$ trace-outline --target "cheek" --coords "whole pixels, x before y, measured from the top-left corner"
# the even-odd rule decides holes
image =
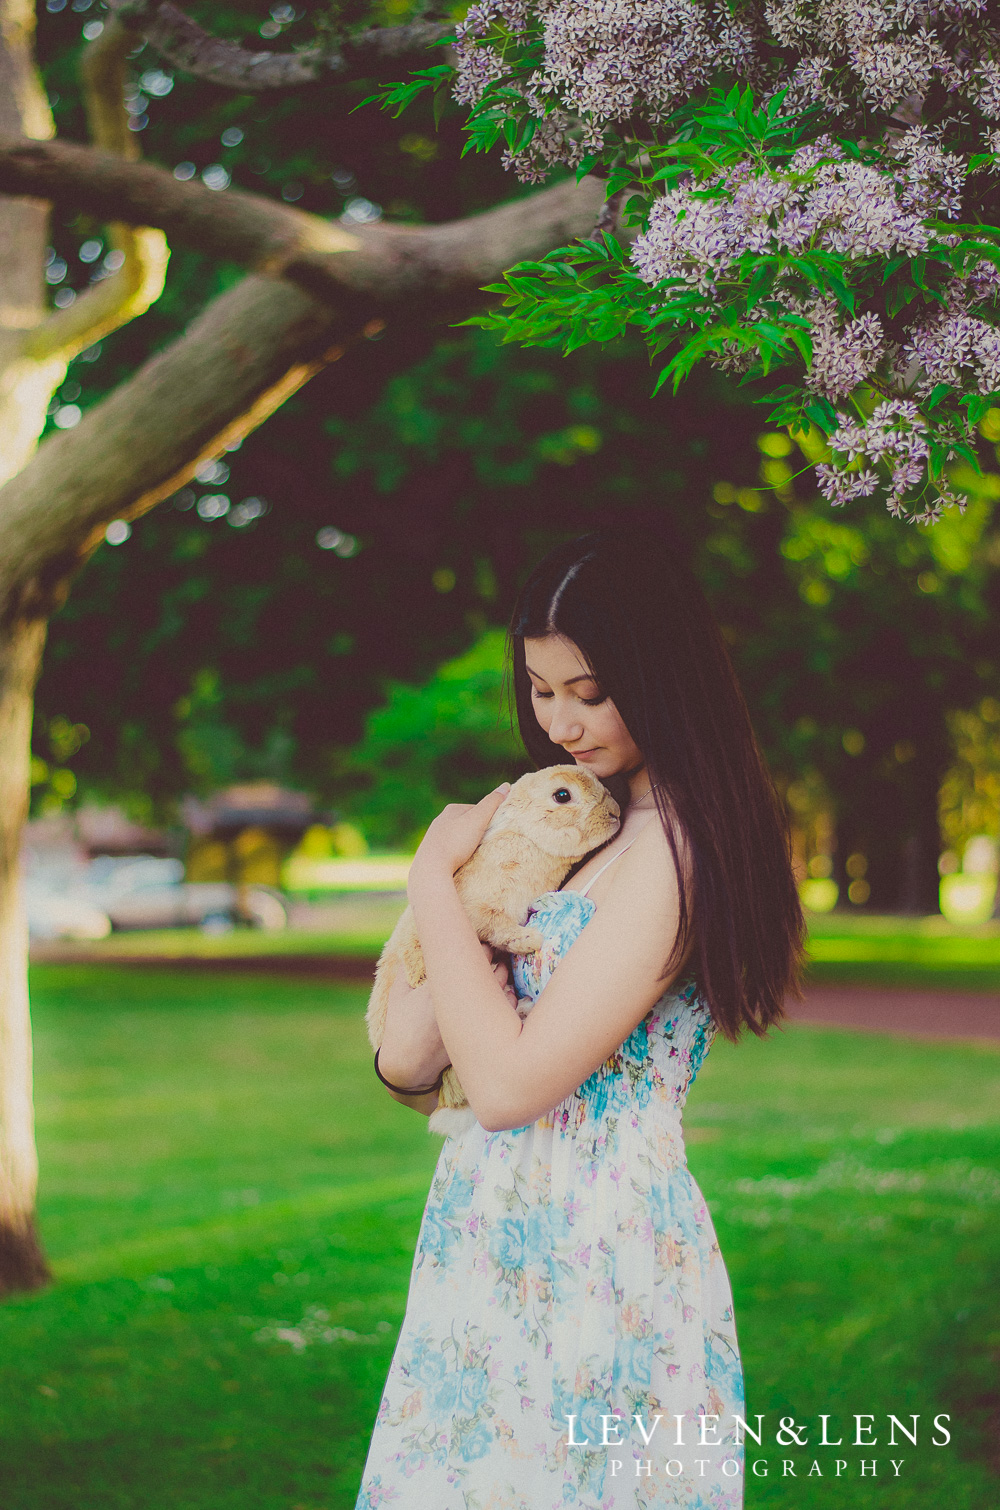
[[[609,701],[593,711],[601,713],[601,722],[602,742],[611,747],[627,745],[631,747],[634,743],[623,721],[614,705]]]
[[[610,701],[589,711],[598,717],[590,719],[591,724],[601,732],[603,742],[609,744],[619,744],[627,736],[624,725]]]

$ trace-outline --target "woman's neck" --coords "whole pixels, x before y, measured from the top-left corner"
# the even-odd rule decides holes
[[[651,779],[644,765],[637,772],[629,773],[629,811],[650,811],[655,810],[655,796]]]

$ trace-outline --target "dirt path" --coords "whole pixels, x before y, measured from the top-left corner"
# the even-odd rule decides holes
[[[994,994],[885,987],[815,985],[808,988],[802,1003],[790,1003],[785,1010],[791,1021],[867,1031],[937,1038],[1000,1039],[1000,993]]]
[[[896,987],[816,985],[807,988],[804,1001],[787,1006],[789,1021],[868,1031],[925,1037],[1000,1040],[1000,992],[990,994]],[[347,980],[368,985],[374,972],[375,958],[316,955],[254,955],[206,958],[102,953],[99,945],[85,950],[78,945],[36,944],[31,952],[34,962],[115,964],[125,967],[281,974]]]

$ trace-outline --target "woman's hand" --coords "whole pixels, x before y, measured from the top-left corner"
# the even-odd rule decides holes
[[[410,900],[414,899],[414,889],[429,880],[438,881],[443,875],[450,878],[468,860],[480,843],[494,815],[510,791],[510,783],[504,783],[475,804],[449,804],[430,824],[411,864],[407,889]]]
[[[518,1002],[517,993],[511,980],[508,966],[504,960],[494,960],[494,951],[488,943],[481,941],[482,946],[491,962],[493,973],[501,986],[508,1001],[516,1010]]]

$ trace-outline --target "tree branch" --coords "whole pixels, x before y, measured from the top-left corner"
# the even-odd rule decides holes
[[[86,413],[74,430],[51,434],[20,473],[0,489],[0,620],[48,614],[64,595],[70,574],[98,546],[110,518],[139,516],[188,481],[199,465],[257,426],[292,393],[354,341],[377,328],[342,319],[291,285],[250,277],[212,303],[178,340],[145,363],[132,377]]]
[[[154,0],[109,0],[110,6],[130,29],[141,36],[163,57],[177,68],[220,86],[244,92],[300,87],[334,78],[367,77],[389,62],[400,68],[424,60],[434,44],[454,35],[455,23],[414,22],[406,25],[372,29],[344,38],[336,52],[317,47],[298,52],[284,53],[248,49],[232,41],[211,36],[175,5]]]
[[[110,247],[124,257],[121,267],[92,285],[66,308],[54,310],[24,336],[24,353],[32,362],[67,361],[99,339],[144,313],[162,292],[170,253],[162,230],[111,221],[107,228]],[[140,160],[139,139],[128,129],[124,98],[127,55],[133,44],[132,35],[112,17],[99,38],[85,46],[81,59],[83,95],[92,141],[128,163]]]
[[[285,277],[318,298],[338,305],[347,294],[383,309],[420,297],[428,301],[467,295],[518,261],[538,257],[553,247],[590,232],[605,197],[599,179],[567,180],[530,196],[458,221],[429,226],[380,223],[344,229],[336,224],[246,191],[213,192],[195,181],[179,182],[166,170],[147,163],[129,163],[109,154],[68,142],[0,139],[0,192],[51,199],[107,220],[117,218],[164,229],[170,239],[267,275]]]

